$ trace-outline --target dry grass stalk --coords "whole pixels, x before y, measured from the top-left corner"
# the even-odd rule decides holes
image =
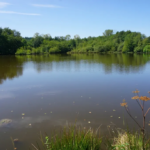
[[[135,100],[136,100],[140,107],[142,111],[143,121],[143,126],[140,125],[131,114],[128,107],[126,102],[125,101],[124,99],[123,102],[124,103],[119,104],[123,107],[124,107],[128,114],[134,121],[139,127],[141,130],[143,137],[142,136],[143,141],[142,139],[143,143],[143,150],[145,150],[145,143],[144,145],[145,141],[145,120],[146,116],[148,113],[150,109],[149,107],[145,114],[143,113],[145,112],[144,107],[145,102],[149,101],[150,99],[149,97],[145,96],[143,96],[139,97],[138,93],[141,92],[137,90],[132,92],[138,95],[135,96],[131,98]],[[143,104],[141,104],[141,101],[143,101]],[[149,93],[150,95],[150,92],[148,92]]]

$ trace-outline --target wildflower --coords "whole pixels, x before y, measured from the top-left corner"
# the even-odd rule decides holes
[[[135,90],[137,91],[133,91],[133,93],[139,93],[141,91]]]
[[[135,96],[133,97],[131,98],[133,99],[139,99],[139,96]]]
[[[145,96],[141,96],[139,99],[139,100],[146,101],[150,100],[150,98]]]
[[[124,103],[120,103],[120,104],[122,107],[127,106],[127,103],[123,102]]]

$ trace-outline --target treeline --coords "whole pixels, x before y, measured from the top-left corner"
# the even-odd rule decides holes
[[[78,43],[77,46],[70,52],[121,52],[125,53],[130,52],[150,52],[150,37],[146,37],[145,35],[138,32],[124,31],[113,33],[113,30],[105,30],[105,33],[104,31],[103,36],[95,37],[90,37],[82,39],[78,39]]]
[[[19,48],[15,54],[36,54],[53,53],[65,53],[72,50],[75,46],[75,40],[70,38],[72,36],[68,35],[64,36],[66,37],[59,36],[61,37],[56,37],[52,38],[49,34],[43,35],[38,34],[40,33],[35,33],[34,37],[29,40],[29,39],[25,38],[26,41],[23,46]]]
[[[64,53],[68,52],[73,53],[86,53],[91,52],[89,53],[102,52],[121,52],[125,53],[132,52],[146,52],[144,53],[150,52],[150,37],[146,37],[145,35],[138,32],[124,31],[122,31],[114,33],[113,30],[106,30],[103,34],[103,36],[95,37],[90,37],[81,39],[79,35],[75,35],[72,39],[70,35],[62,36],[57,36],[53,38],[49,34],[41,35],[38,33],[34,33],[36,34],[32,37],[27,37],[23,38],[19,32],[15,30],[12,30],[8,28],[3,28],[5,29],[0,28],[0,53],[1,55],[6,54],[17,54],[21,55],[32,54],[56,53]]]

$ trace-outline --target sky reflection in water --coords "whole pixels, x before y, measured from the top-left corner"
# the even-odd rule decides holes
[[[141,95],[147,95],[150,90],[149,78],[150,74],[150,55],[140,54],[81,54],[74,54],[72,55],[57,55],[35,56],[0,56],[0,119],[8,118],[13,120],[12,126],[9,128],[0,128],[0,139],[3,143],[0,147],[0,149],[10,149],[10,136],[21,139],[24,149],[26,149],[25,145],[30,143],[30,141],[36,141],[40,131],[47,132],[49,135],[54,128],[61,127],[67,124],[74,123],[77,119],[77,123],[85,127],[90,127],[97,128],[101,125],[101,131],[106,134],[107,130],[107,126],[111,124],[116,125],[114,126],[123,128],[123,113],[131,127],[134,125],[130,118],[129,118],[120,106],[121,101],[125,98],[132,110],[133,115],[140,119],[140,116],[138,106],[131,98],[133,95],[132,91],[136,89],[140,90]],[[146,130],[149,130],[148,125]]]

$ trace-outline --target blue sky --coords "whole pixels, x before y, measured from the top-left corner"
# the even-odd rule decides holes
[[[52,37],[57,36],[64,36],[70,34],[72,38],[76,34],[80,35],[80,37],[97,36],[102,35],[105,29],[112,29],[115,31],[128,30],[140,32],[146,35],[146,36],[150,36],[150,20],[149,18],[150,14],[150,10],[149,8],[150,4],[150,0],[25,0],[27,1],[19,0],[0,0],[0,27],[5,28],[3,27],[8,27],[12,29],[15,29],[20,32],[23,37],[27,36],[30,37],[34,35],[37,32],[41,34],[45,34],[49,33]]]

